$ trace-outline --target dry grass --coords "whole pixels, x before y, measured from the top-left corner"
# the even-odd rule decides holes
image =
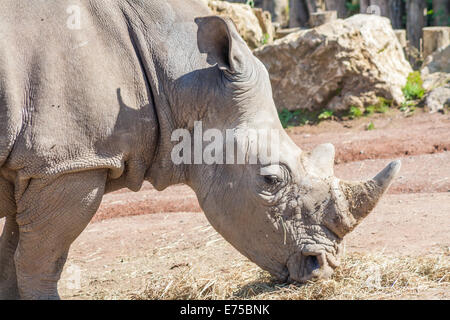
[[[420,292],[434,288],[448,290],[450,283],[450,261],[448,252],[438,256],[428,257],[399,257],[382,254],[370,255],[353,254],[343,258],[342,265],[336,270],[332,279],[297,286],[276,282],[269,275],[250,262],[243,262],[234,265],[225,272],[212,270],[200,272],[201,266],[177,266],[165,276],[153,275],[144,291],[131,297],[135,299],[299,299],[391,299],[412,295],[420,297]]]

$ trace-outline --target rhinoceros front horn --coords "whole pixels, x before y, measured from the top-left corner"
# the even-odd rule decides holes
[[[401,162],[397,160],[392,162],[374,177],[374,178],[364,182],[353,182],[339,181],[340,196],[335,198],[337,207],[333,211],[330,216],[326,217],[327,222],[331,223],[330,227],[341,237],[355,228],[372,210],[376,205],[383,194],[388,188],[401,167]]]

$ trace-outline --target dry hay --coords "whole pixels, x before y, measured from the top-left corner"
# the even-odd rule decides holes
[[[343,258],[341,266],[337,269],[331,279],[303,285],[293,285],[277,282],[268,274],[250,262],[244,261],[234,265],[225,272],[212,270],[200,272],[201,266],[181,265],[174,265],[166,276],[154,275],[150,278],[146,288],[141,293],[131,296],[132,299],[294,299],[298,300],[309,299],[393,299],[410,295],[420,296],[421,292],[434,288],[448,290],[450,283],[450,265],[449,252],[437,256],[408,256],[398,257],[381,253],[377,254],[352,254]]]

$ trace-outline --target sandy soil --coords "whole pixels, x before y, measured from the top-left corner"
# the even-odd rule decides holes
[[[182,212],[180,213],[159,213],[110,219],[91,224],[74,243],[60,285],[61,292],[64,298],[75,299],[108,299],[127,298],[144,290],[150,278],[156,274],[166,274],[175,268],[193,264],[200,275],[203,269],[215,269],[218,273],[225,272],[232,266],[249,262],[213,230],[202,213]],[[386,196],[367,219],[351,234],[345,239],[346,252],[368,252],[372,253],[383,251],[389,254],[414,255],[424,255],[441,254],[447,250],[450,243],[450,225],[449,221],[450,203],[450,193],[393,194]],[[446,286],[436,290],[423,292],[418,297],[439,298],[450,298],[450,288]],[[79,268],[81,277],[81,290],[71,290],[67,285],[73,283],[74,267]]]
[[[369,118],[362,118],[355,120],[339,122],[331,121],[322,122],[317,126],[307,126],[288,129],[288,131],[295,142],[305,150],[309,150],[318,144],[326,142],[333,143],[336,148],[336,163],[370,159],[394,158],[414,155],[429,154],[445,151],[450,151],[450,116],[448,115],[422,113],[405,118],[403,114],[397,111],[392,111],[388,114],[379,114]],[[375,130],[366,130],[367,125],[371,122],[375,125]]]
[[[351,252],[384,252],[397,255],[434,255],[449,251],[450,243],[450,115],[420,113],[406,118],[398,112],[345,122],[323,122],[319,125],[288,129],[290,136],[303,150],[310,150],[319,143],[332,142],[337,150],[335,174],[342,179],[361,179],[373,176],[392,159],[402,159],[402,170],[389,191],[371,215],[351,234],[346,238],[346,251]],[[241,263],[250,263],[215,232],[202,214],[193,191],[182,185],[173,186],[159,193],[149,184],[145,184],[139,193],[121,190],[105,196],[100,209],[92,222],[73,245],[60,284],[62,296],[69,299],[128,298],[145,289],[149,278],[155,274],[163,274],[182,266],[195,263],[196,268],[211,268],[224,273],[229,267]],[[444,286],[402,298],[450,299],[450,287]],[[368,132],[365,128],[371,120],[377,128]],[[75,279],[81,279],[80,289],[72,289]]]

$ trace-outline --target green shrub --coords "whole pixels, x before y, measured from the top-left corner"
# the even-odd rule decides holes
[[[280,112],[279,113],[279,118],[281,123],[283,127],[283,128],[287,128],[288,126],[289,121],[293,118],[293,113],[290,111],[286,109],[284,109]]]
[[[424,96],[425,92],[425,90],[423,87],[423,80],[421,79],[420,72],[418,71],[414,71],[416,72],[413,72],[408,75],[407,82],[404,88],[402,88],[403,93],[407,101],[420,99]]]
[[[378,98],[379,102],[375,105],[371,105],[365,108],[365,115],[371,115],[375,113],[386,113],[389,109],[389,108],[392,104],[393,101],[392,100],[388,100],[382,97],[380,97]]]
[[[279,114],[279,118],[283,128],[287,128],[290,126],[299,126],[307,124],[312,124],[317,123],[323,120],[329,119],[333,117],[334,111],[325,109],[312,111],[297,109],[299,110],[290,111],[284,108]]]
[[[360,6],[359,1],[346,1],[346,5],[348,12],[348,16],[349,16],[360,13]]]
[[[361,117],[363,114],[363,113],[360,108],[359,108],[355,106],[351,106],[349,111],[348,116],[352,119]]]
[[[264,45],[268,43],[269,41],[270,35],[268,33],[264,33],[263,37],[261,41],[262,45]]]
[[[333,115],[333,111],[331,110],[326,110],[322,111],[318,116],[318,119],[321,120],[325,120],[331,118]]]

